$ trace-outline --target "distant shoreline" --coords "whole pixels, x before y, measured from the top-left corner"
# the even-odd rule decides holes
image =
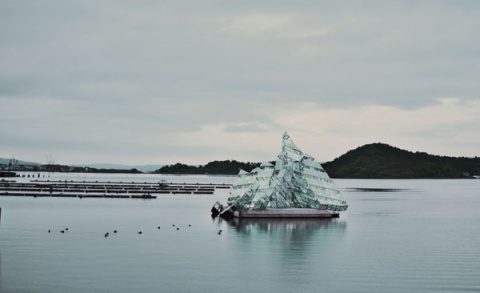
[[[0,181],[8,179],[21,178],[44,178],[46,174],[51,173],[78,174],[119,174],[142,175],[155,175],[162,176],[160,175],[177,176],[213,176],[232,177],[236,177],[237,175],[217,173],[215,174],[210,174],[206,173],[202,174],[196,173],[167,173],[145,172],[128,172],[128,170],[114,170],[114,172],[109,172],[107,170],[103,170],[99,172],[73,172],[61,171],[57,172],[43,171],[23,171],[9,172],[17,174],[14,176],[2,176],[2,174],[6,172],[0,172]],[[480,179],[473,177],[459,177],[445,178],[425,177],[419,178],[421,177],[409,178],[405,177],[399,178],[378,178],[370,177],[366,178],[352,177],[329,177],[332,179],[366,180],[370,179],[375,180],[435,180],[453,180],[451,179],[459,180]]]
[[[320,164],[331,178],[362,179],[474,179],[480,176],[480,158],[452,157],[433,155],[422,152],[413,152],[404,150],[382,143],[372,143],[354,149],[331,161]],[[189,165],[180,163],[165,165],[153,171],[141,171],[136,168],[99,168],[84,166],[71,166],[55,164],[40,165],[42,164],[29,165],[22,161],[10,160],[2,159],[0,166],[0,172],[16,171],[37,172],[91,173],[96,174],[154,174],[177,175],[206,175],[233,176],[238,174],[241,169],[248,172],[260,166],[261,162],[242,162],[234,160],[213,161],[203,165]]]

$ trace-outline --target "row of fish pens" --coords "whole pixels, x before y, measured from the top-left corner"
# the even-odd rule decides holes
[[[227,184],[199,183],[167,183],[163,182],[159,183],[143,182],[112,182],[108,181],[104,182],[94,181],[66,181],[33,180],[27,183],[7,182],[0,182],[0,195],[7,196],[27,196],[40,197],[44,196],[57,197],[101,198],[140,198],[145,199],[156,198],[155,194],[213,194],[216,189],[228,189],[231,185]]]

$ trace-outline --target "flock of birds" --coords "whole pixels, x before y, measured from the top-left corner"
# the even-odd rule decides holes
[[[60,231],[62,234],[69,230],[70,229],[66,228]],[[108,232],[106,232],[104,235],[105,239],[106,238],[111,234]],[[221,235],[222,231],[223,230],[219,230],[218,233],[218,235]],[[143,233],[142,231],[138,231],[138,234],[142,234]],[[156,228],[159,230],[162,228],[159,226]],[[117,232],[117,230],[114,230],[113,233],[116,234]],[[180,230],[180,228],[178,227],[176,227],[176,230]],[[51,233],[51,231],[49,228],[48,233]],[[173,224],[172,227],[175,227],[175,224]],[[191,224],[189,224],[188,227],[191,227]]]

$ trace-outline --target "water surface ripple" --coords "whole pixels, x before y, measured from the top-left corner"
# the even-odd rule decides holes
[[[230,292],[437,292],[480,292],[480,254],[478,248],[480,239],[480,180],[335,180],[349,204],[349,209],[337,220],[237,220],[228,222],[210,217],[209,210],[216,200],[225,201],[229,190],[217,190],[214,195],[165,195],[152,200],[45,198],[0,197],[2,214],[0,225],[0,292],[216,292],[226,290]],[[188,182],[233,182],[233,177],[183,176],[166,176],[167,181]],[[138,175],[132,179],[155,182],[166,177],[156,175]],[[85,175],[74,174],[69,177]],[[116,180],[109,177],[104,180]]]

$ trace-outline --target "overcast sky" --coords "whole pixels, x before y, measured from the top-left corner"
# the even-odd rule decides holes
[[[282,132],[286,130],[300,148],[320,161],[330,161],[348,151],[368,143],[381,142],[412,151],[422,151],[438,155],[475,157],[480,155],[480,1],[129,1],[1,0],[0,5],[0,156],[44,163],[48,154],[59,164],[88,163],[165,164],[180,162],[191,164],[204,164],[212,160],[234,159],[244,161],[274,160],[281,149]]]

